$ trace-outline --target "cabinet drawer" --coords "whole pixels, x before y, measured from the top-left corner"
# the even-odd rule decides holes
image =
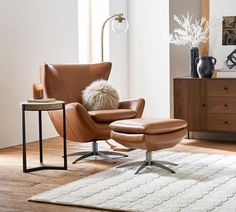
[[[218,79],[220,80],[208,80],[207,83],[207,92],[208,96],[236,96],[236,80],[234,79],[222,79],[224,80]]]
[[[236,132],[236,115],[228,114],[223,115],[215,114],[208,114],[207,127],[208,130],[226,131]]]
[[[207,110],[208,113],[236,113],[236,98],[222,97],[208,97]]]

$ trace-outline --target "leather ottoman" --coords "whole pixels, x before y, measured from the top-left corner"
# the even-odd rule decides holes
[[[177,165],[177,164],[164,161],[156,161],[152,160],[152,151],[155,151],[163,149],[172,147],[179,143],[182,139],[186,137],[187,133],[187,122],[183,120],[179,119],[170,119],[148,118],[139,118],[135,119],[129,119],[112,122],[110,125],[111,131],[111,138],[117,142],[129,148],[136,149],[141,149],[146,150],[146,160],[142,161],[125,164],[117,167],[119,168],[137,165],[141,165],[138,169],[135,174],[138,174],[141,170],[147,166],[154,166],[162,168],[174,173],[174,171],[165,165]]]

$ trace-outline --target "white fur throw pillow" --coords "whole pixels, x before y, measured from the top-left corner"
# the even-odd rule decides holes
[[[101,110],[112,109],[116,109],[118,108],[119,100],[119,96],[116,90],[105,80],[97,80],[92,83],[82,91],[82,103],[88,111],[89,110]]]

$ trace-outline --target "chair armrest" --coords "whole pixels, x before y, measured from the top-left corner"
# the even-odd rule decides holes
[[[82,104],[75,102],[76,103],[72,103],[66,104],[65,108],[66,114],[66,129],[67,139],[73,141],[77,141],[84,142],[89,141],[94,139],[94,131],[96,128],[96,126],[94,122],[91,117],[90,117],[88,112]],[[62,111],[51,111],[50,110],[49,115],[56,129],[60,136],[63,136],[62,113]]]
[[[120,102],[118,108],[121,109],[131,109],[135,111],[136,111],[137,114],[136,114],[135,118],[140,118],[142,115],[144,108],[145,104],[145,100],[143,98],[139,98],[137,99],[133,99]]]

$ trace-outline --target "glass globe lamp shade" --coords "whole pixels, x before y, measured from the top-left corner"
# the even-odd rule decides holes
[[[122,17],[119,17],[115,18],[112,22],[112,28],[115,33],[123,33],[127,31],[129,27],[128,21],[124,18]]]

